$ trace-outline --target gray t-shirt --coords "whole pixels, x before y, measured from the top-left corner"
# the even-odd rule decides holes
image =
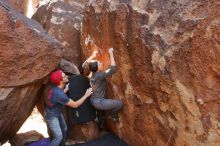
[[[105,98],[106,96],[106,78],[110,76],[115,73],[116,69],[116,66],[109,66],[111,67],[104,72],[97,72],[93,73],[91,78],[90,81],[93,91],[93,95],[92,93],[91,98]]]

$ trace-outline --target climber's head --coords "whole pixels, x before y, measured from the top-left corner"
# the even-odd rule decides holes
[[[86,63],[82,66],[77,67],[79,68],[80,73],[86,76],[88,76],[90,73],[89,63]]]
[[[92,60],[89,64],[89,67],[90,71],[94,73],[95,72],[103,70],[103,67],[101,62],[96,60]]]
[[[50,79],[51,83],[52,83],[57,86],[62,85],[60,84],[64,84],[68,82],[68,79],[65,73],[64,73],[60,70],[55,70],[57,71],[53,71],[50,75]]]

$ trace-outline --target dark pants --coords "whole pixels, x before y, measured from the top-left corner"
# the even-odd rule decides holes
[[[113,117],[117,117],[118,113],[122,108],[123,107],[123,103],[119,100],[113,99],[97,98],[91,98],[90,100],[92,105],[96,108],[96,109],[105,111],[109,111],[111,116]]]
[[[67,131],[67,126],[63,116],[63,114],[59,114],[61,115],[59,117],[51,116],[46,116],[46,121],[49,127],[52,132],[53,136],[53,138],[51,142],[50,146],[65,146]]]

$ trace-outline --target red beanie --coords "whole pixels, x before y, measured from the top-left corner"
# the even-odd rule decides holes
[[[50,76],[50,80],[54,85],[58,86],[60,83],[62,79],[62,71],[61,70],[57,70],[53,72],[52,72]]]

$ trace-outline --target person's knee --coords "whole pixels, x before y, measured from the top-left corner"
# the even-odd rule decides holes
[[[91,100],[90,101],[91,104],[95,109],[102,110],[102,106],[98,100],[97,99],[93,99]]]
[[[117,103],[117,107],[121,109],[123,106],[123,102],[120,100],[118,100]]]
[[[94,99],[90,98],[90,103],[93,107],[95,104],[95,103]]]

